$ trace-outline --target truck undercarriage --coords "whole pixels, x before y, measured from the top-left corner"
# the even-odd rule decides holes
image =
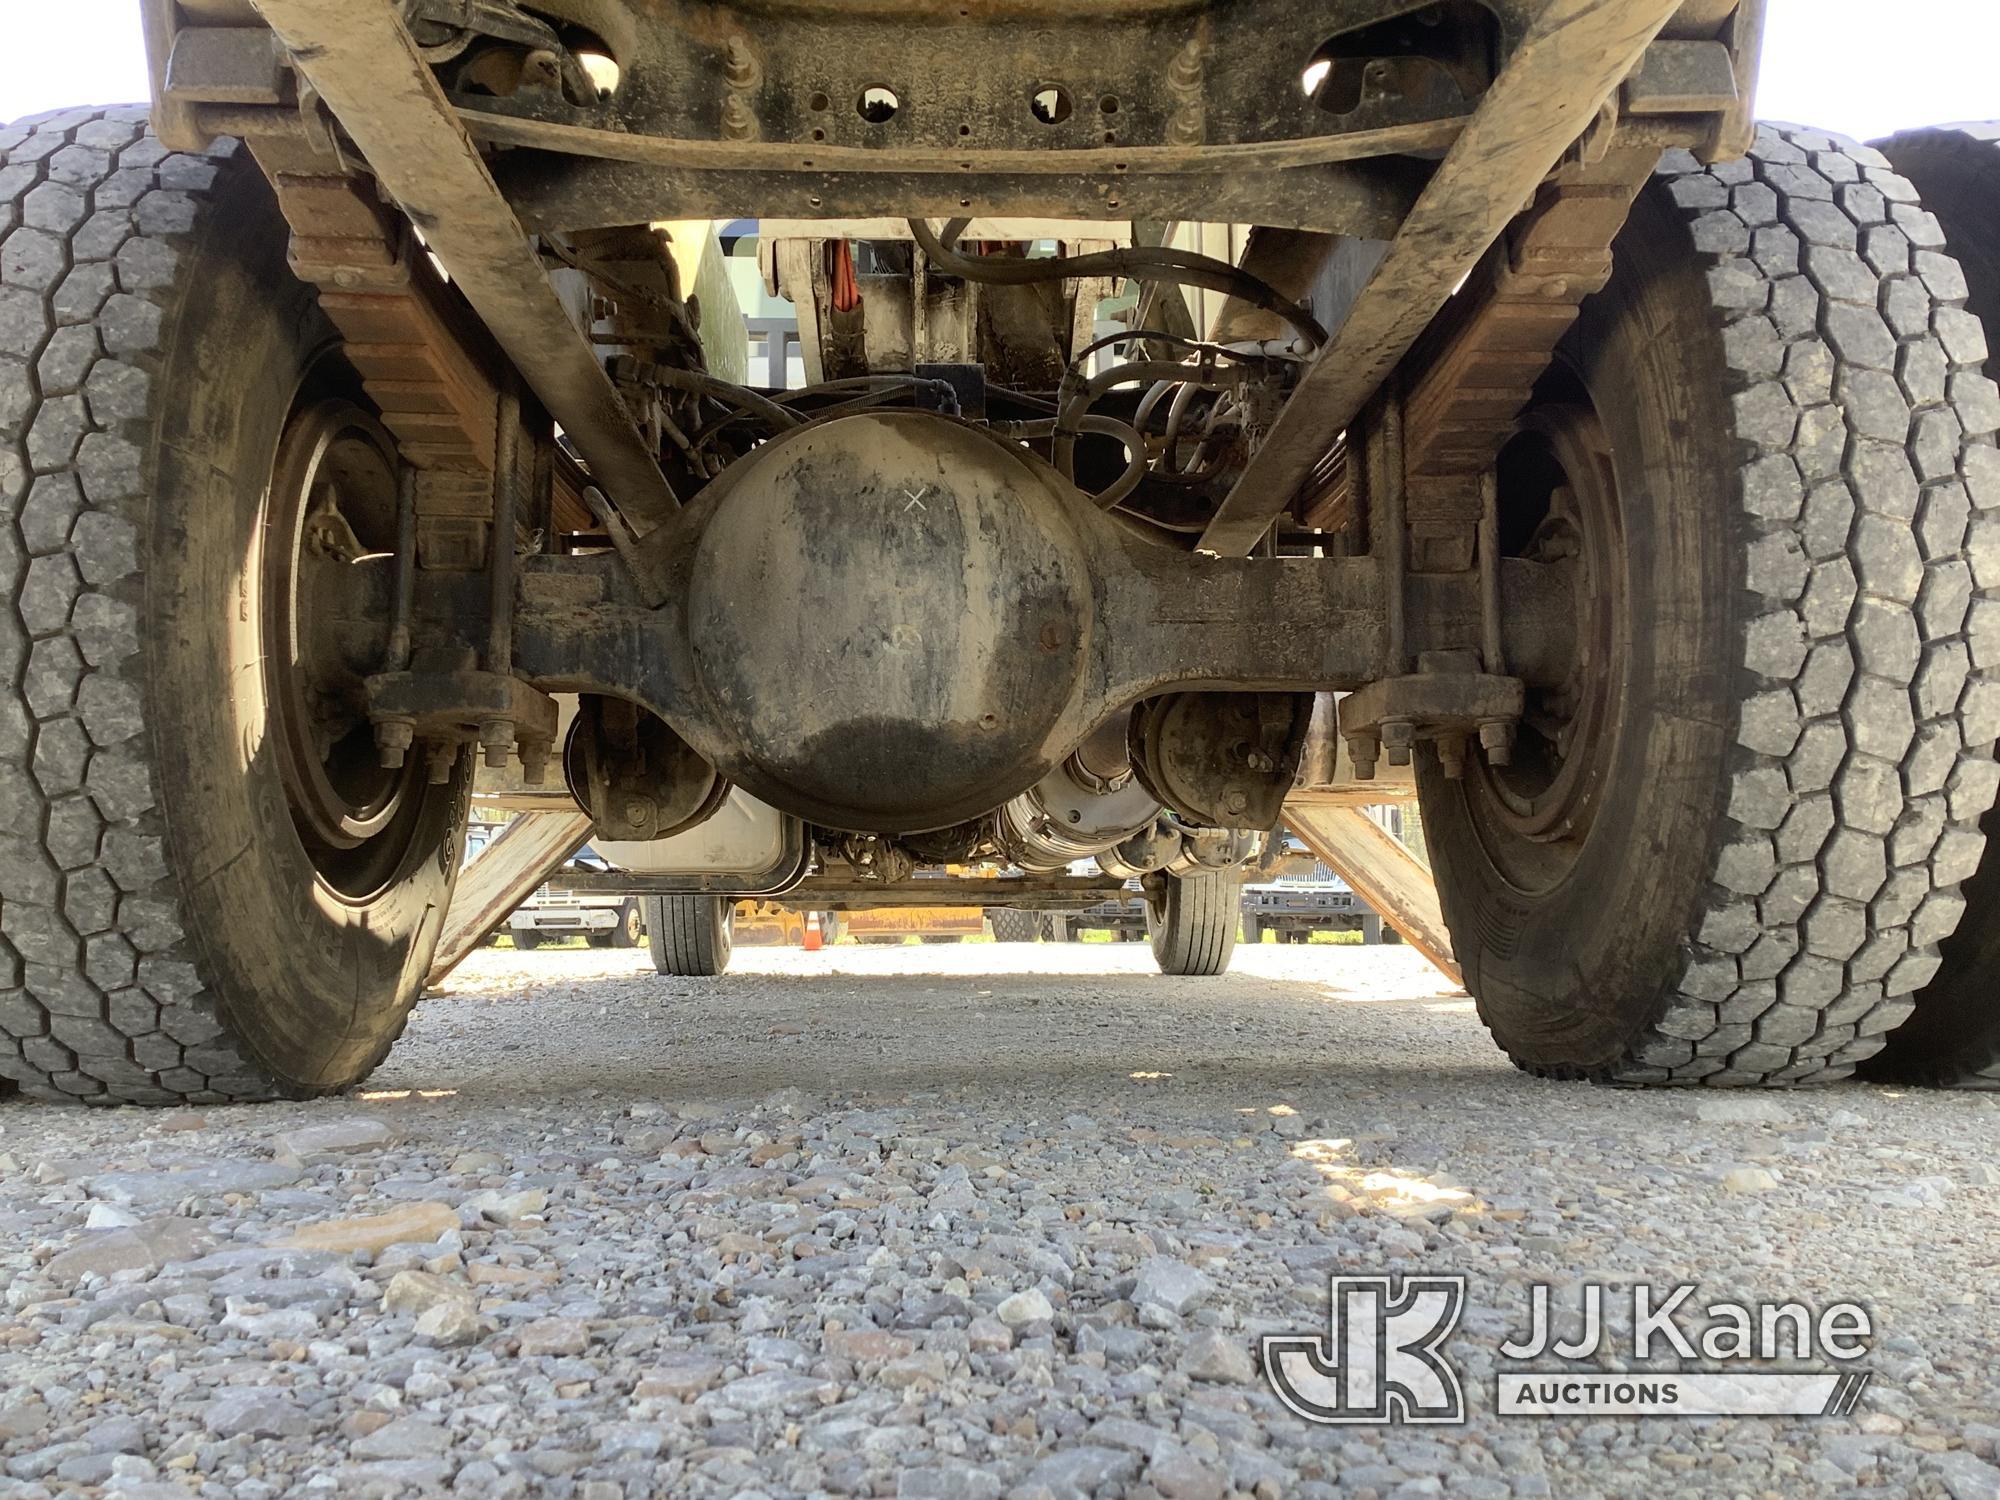
[[[0,352],[34,371],[0,393],[25,561],[14,578],[27,768],[76,725],[75,777],[36,771],[0,870],[0,1071],[29,1089],[103,1100],[243,1096],[344,1087],[366,1073],[398,1033],[436,945],[474,763],[565,797],[662,892],[893,889],[916,867],[997,859],[1049,884],[1079,858],[1145,884],[1169,950],[1213,953],[1185,925],[1234,907],[1234,873],[1295,795],[1362,797],[1384,768],[1415,769],[1454,945],[1486,1022],[1523,1067],[1622,1082],[1806,1082],[1873,1065],[1938,1078],[1983,1077],[2000,1021],[1972,1021],[1900,1058],[1893,1045],[1964,906],[1996,787],[1996,401],[1965,281],[1917,192],[1876,154],[1810,131],[1751,125],[1763,0],[1119,0],[1110,4],[618,0],[144,0],[156,85],[150,134],[124,115],[59,117],[0,135],[3,280],[27,291]],[[741,331],[695,292],[689,241],[731,217],[760,221],[767,282],[796,305],[807,384],[788,391],[744,379]],[[784,852],[759,884],[663,854],[746,793],[782,816]],[[69,910],[90,879],[54,830],[86,817],[108,914]],[[87,515],[41,546],[37,497],[68,485]],[[1183,248],[1179,224],[1237,225],[1232,259]],[[65,289],[101,260],[107,296],[78,312]],[[75,329],[96,340],[66,391],[62,355]]]

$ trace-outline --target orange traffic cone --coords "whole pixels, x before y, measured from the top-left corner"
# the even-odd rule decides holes
[[[805,952],[817,952],[823,948],[823,934],[820,914],[815,911],[809,911],[806,916],[802,945]]]

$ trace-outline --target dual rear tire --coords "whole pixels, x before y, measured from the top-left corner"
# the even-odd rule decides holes
[[[1627,1083],[1784,1084],[1840,1078],[1879,1052],[1935,973],[1985,844],[1980,825],[2000,782],[1992,757],[2000,707],[2000,454],[1991,446],[2000,400],[1977,366],[1984,349],[1938,223],[1876,154],[1809,131],[1764,129],[1749,160],[1708,169],[1675,152],[1638,200],[1605,290],[1587,303],[1500,465],[1502,550],[1571,564],[1586,585],[1580,669],[1559,693],[1534,694],[1512,765],[1448,780],[1434,755],[1419,755],[1418,775],[1429,848],[1454,946],[1483,1019],[1518,1065],[1539,1074]]]
[[[1939,973],[1918,996],[1914,1014],[1890,1035],[1882,1051],[1863,1066],[1864,1075],[1881,1080],[1976,1089],[2000,1089],[2000,857],[1991,853],[2000,830],[2000,811],[1988,811],[1980,825],[1990,851],[1959,891],[1967,906],[1959,927],[1939,944]],[[1898,172],[1910,180],[1941,224],[1951,253],[1964,273],[1968,308],[1985,327],[1989,373],[1994,369],[1991,351],[2000,347],[2000,123],[1911,131],[1880,143],[1880,148]],[[1984,583],[1995,583],[1990,530],[1975,553],[1974,568],[1987,567]],[[1957,336],[1969,344],[1970,332],[1961,328]]]

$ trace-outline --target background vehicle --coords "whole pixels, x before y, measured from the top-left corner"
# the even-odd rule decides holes
[[[823,861],[818,869],[779,895],[758,902],[731,902],[726,896],[666,895],[645,898],[647,929],[658,934],[651,947],[659,972],[678,975],[715,975],[726,971],[736,929],[748,918],[767,931],[787,930],[810,910],[820,916],[825,944],[848,938],[861,945],[900,944],[913,937],[925,943],[947,943],[989,935],[1002,942],[1033,940],[1049,922],[1052,935],[1076,914],[1065,899],[1080,889],[1122,903],[1127,885],[1133,934],[1148,933],[1163,974],[1213,975],[1226,969],[1237,931],[1234,911],[1204,897],[1192,911],[1174,892],[1210,889],[1199,876],[1155,879],[1150,888],[1093,871],[1057,877],[995,876],[954,866],[914,871],[896,882],[862,879],[838,861]],[[644,876],[613,873],[591,878],[606,897],[631,889],[651,889]],[[998,886],[1014,897],[1029,896],[1048,909],[983,908],[980,903]]]
[[[1136,941],[1147,933],[1144,895],[1135,883],[1128,883],[1127,891],[1086,906],[1052,914],[1050,918],[1050,938],[1054,941],[1076,941],[1084,932],[1099,931],[1108,933],[1117,941]]]
[[[1258,944],[1268,931],[1279,942],[1308,942],[1314,932],[1359,932],[1365,944],[1380,943],[1384,938],[1383,920],[1342,881],[1324,868],[1317,876],[1279,876],[1271,880],[1245,883],[1242,904],[1243,940]]]
[[[997,909],[988,911],[988,920],[997,941],[1075,941],[1085,931],[1104,931],[1121,941],[1136,940],[1146,934],[1146,913],[1143,889],[1137,877],[1127,879],[1113,891],[1092,892],[1096,898],[1075,906],[1045,910]],[[1070,865],[1068,872],[1073,878],[1086,879],[1099,873],[1095,860],[1078,860]]]
[[[994,861],[1022,872],[1010,888],[952,881],[966,905],[1030,908],[1098,899],[1061,872],[1092,858],[1110,890],[1138,878],[1163,971],[1218,973],[1236,936],[1242,865],[1292,797],[1363,799],[1382,766],[1413,771],[1454,959],[1499,1045],[1536,1074],[1629,1083],[1797,1084],[1875,1067],[1907,1077],[1981,1078],[1993,1044],[1964,1002],[1979,955],[1943,944],[1977,903],[2000,724],[1997,395],[1947,232],[1879,156],[1809,129],[1751,124],[1763,0],[1144,0],[1119,8],[498,0],[476,6],[145,0],[154,112],[73,110],[0,132],[0,481],[11,516],[0,553],[0,1073],[44,1096],[155,1102],[323,1093],[362,1079],[401,1032],[452,904],[474,758],[562,788],[574,827],[496,841],[468,878],[494,923],[587,836],[676,918],[655,940],[710,965],[739,897],[834,909],[919,903],[921,870]],[[712,260],[715,218],[757,215],[769,284],[797,307],[805,387],[758,389]],[[729,811],[739,791],[769,811],[770,858],[744,864]],[[1954,214],[1975,261],[1989,214]]]
[[[1243,935],[1246,942],[1259,943],[1268,931],[1279,942],[1308,943],[1313,932],[1360,932],[1365,943],[1380,943],[1385,936],[1382,918],[1290,829],[1286,827],[1272,836],[1243,890]],[[1405,816],[1406,808],[1384,805],[1370,810],[1370,815],[1407,848],[1410,835],[1421,841],[1417,818]]]
[[[621,897],[574,890],[563,878],[570,872],[605,873],[613,868],[608,861],[587,845],[508,917],[506,925],[516,947],[529,950],[549,941],[582,935],[592,946],[633,948],[645,941],[646,933],[640,902],[636,896]]]
[[[1030,942],[1051,937],[1053,918],[1051,914],[1002,908],[988,908],[985,913],[986,925],[995,942],[1010,943]]]
[[[937,906],[900,908],[862,908],[845,913],[842,918],[843,933],[862,945],[898,945],[911,936],[924,943],[958,943],[966,938],[990,935],[984,912],[976,906]]]
[[[786,908],[770,902],[744,901],[735,903],[732,920],[733,941],[743,946],[803,947],[807,942],[812,914]],[[820,913],[819,936],[822,946],[829,946],[838,941],[842,933],[842,922],[835,913]]]
[[[1278,941],[1306,941],[1313,931],[1353,931],[1362,933],[1364,943],[1379,943],[1385,935],[1381,918],[1293,834],[1285,833],[1251,869],[1259,873],[1241,884],[1241,940],[1258,944],[1266,932],[1275,933]],[[1071,941],[1089,931],[1102,931],[1123,942],[1147,935],[1147,907],[1142,884],[1132,879],[1122,892],[1073,909],[1045,912],[988,912],[996,938],[1007,941]]]

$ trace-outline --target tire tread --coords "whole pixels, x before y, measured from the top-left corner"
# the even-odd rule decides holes
[[[1149,903],[1149,933],[1153,954],[1163,975],[1213,977],[1226,971],[1232,958],[1240,922],[1240,883],[1231,871],[1201,871],[1169,879],[1162,895],[1160,916],[1153,919]]]
[[[2000,829],[2000,812],[1984,819],[1990,845],[1978,872],[1960,888],[1968,907],[1960,929],[1942,942],[1940,972],[1916,999],[1917,1011],[1862,1070],[1871,1078],[1971,1090],[2000,1090],[2000,860],[1995,860],[1990,836]],[[1909,177],[1942,222],[1952,255],[1958,259],[1968,282],[1968,309],[1984,329],[1956,326],[1952,332],[1969,359],[1984,339],[1989,374],[1997,367],[1991,352],[2000,335],[2000,166],[2000,122],[1978,122],[1907,131],[1877,144],[1899,172]]]
[[[202,153],[168,153],[148,131],[144,106],[60,111],[0,127],[0,684],[0,1076],[31,1096],[99,1103],[223,1103],[322,1092],[276,1081],[236,1044],[187,926],[166,850],[149,747],[146,676],[139,641],[147,518],[149,430],[167,393],[155,387],[211,187],[241,148],[224,140]]]
[[[1705,168],[1686,152],[1668,152],[1651,190],[1671,195],[1705,268],[1741,443],[1743,566],[1742,705],[1710,885],[1687,939],[1681,976],[1623,1056],[1598,1069],[1519,1065],[1539,1075],[1626,1084],[1785,1085],[1841,1079],[1881,1049],[1939,965],[1938,946],[1964,908],[1957,890],[1985,843],[1978,826],[2000,784],[1991,760],[2000,700],[2000,454],[1992,445],[2000,398],[1955,334],[1967,291],[1934,217],[1880,153],[1819,131],[1766,125],[1749,159]]]
[[[650,954],[657,973],[680,977],[714,977],[725,972],[730,961],[732,945],[727,923],[728,913],[722,898],[701,896],[658,896],[645,898],[645,913]]]

